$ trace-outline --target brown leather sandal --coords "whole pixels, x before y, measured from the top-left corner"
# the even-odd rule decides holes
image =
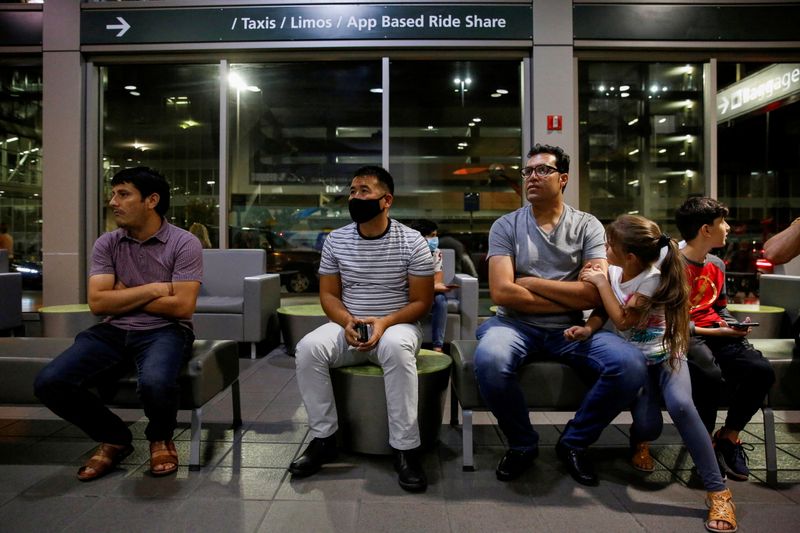
[[[737,531],[738,527],[735,515],[735,505],[732,501],[732,494],[728,488],[722,491],[712,492],[707,493],[706,503],[709,508],[709,511],[705,526],[707,530],[716,533],[729,533]],[[714,521],[718,521],[725,522],[732,527],[729,529],[711,528],[710,523]]]
[[[125,458],[133,452],[133,448],[130,444],[120,448],[118,446],[102,442],[88,462],[77,471],[77,478],[81,481],[91,481],[99,478],[110,472]]]
[[[653,472],[655,469],[655,463],[649,451],[649,442],[641,442],[632,446],[632,451],[631,464],[635,469],[646,472]]]
[[[150,443],[150,471],[153,476],[163,476],[171,474],[177,471],[179,464],[178,454],[174,443],[171,439],[167,441],[155,441]],[[155,467],[163,465],[173,465],[162,469],[156,469]]]

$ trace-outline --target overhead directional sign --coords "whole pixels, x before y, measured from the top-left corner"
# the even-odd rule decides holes
[[[775,64],[737,82],[717,93],[717,121],[722,122],[734,118],[783,99],[800,92],[800,64],[796,63]]]
[[[115,37],[122,37],[130,28],[130,26],[124,18],[120,17],[116,17],[118,24],[110,24],[106,25],[106,30],[119,30]]]
[[[442,4],[408,5],[400,4],[384,5],[333,4],[325,5],[246,7],[113,10],[83,10],[81,14],[81,44],[129,44],[315,40],[436,39],[465,39],[528,40],[532,38],[532,9],[530,5],[511,4],[469,5]]]

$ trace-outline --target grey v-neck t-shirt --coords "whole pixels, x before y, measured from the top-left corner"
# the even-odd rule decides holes
[[[604,243],[605,239],[604,228],[598,219],[592,215],[565,205],[560,220],[549,234],[538,226],[529,204],[496,220],[490,230],[488,256],[510,256],[514,260],[516,277],[533,276],[544,279],[564,281],[576,281],[580,271],[589,259],[606,259]],[[554,314],[524,314],[503,306],[498,306],[497,316],[519,320],[538,327],[549,328],[566,328],[582,322],[582,311]]]

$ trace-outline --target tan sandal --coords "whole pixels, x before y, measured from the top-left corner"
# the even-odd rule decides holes
[[[121,461],[133,452],[133,448],[130,444],[122,447],[106,443],[101,443],[92,456],[77,472],[77,478],[81,481],[91,481],[99,478],[111,472]]]
[[[732,495],[729,489],[721,491],[707,493],[706,503],[709,508],[709,511],[705,526],[707,530],[716,533],[729,533],[737,531],[738,527],[735,515],[735,505],[732,500]],[[729,529],[711,528],[710,523],[714,521],[726,522],[732,527]]]
[[[646,472],[653,472],[655,469],[655,463],[649,451],[649,442],[642,442],[641,443],[637,443],[632,446],[632,451],[631,464],[635,469]]]
[[[150,471],[153,476],[164,476],[176,472],[179,464],[178,454],[174,443],[171,439],[167,441],[155,441],[150,443]],[[172,465],[161,469],[155,468],[162,465]]]

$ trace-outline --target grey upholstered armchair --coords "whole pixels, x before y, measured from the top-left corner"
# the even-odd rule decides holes
[[[467,274],[455,273],[455,251],[451,249],[441,249],[443,256],[443,280],[445,284],[459,285],[446,294],[448,301],[448,313],[444,339],[446,343],[461,339],[474,340],[477,326],[479,290],[478,279]],[[423,342],[431,342],[431,332],[430,315],[422,322],[423,334]]]
[[[279,343],[279,333],[277,310],[280,305],[280,281],[279,274],[266,274],[266,251],[254,249],[234,249],[230,250],[208,249],[203,251],[203,281],[193,319],[196,337],[200,339],[228,339],[251,344],[251,357],[255,359],[257,344],[265,340],[275,345]]]

